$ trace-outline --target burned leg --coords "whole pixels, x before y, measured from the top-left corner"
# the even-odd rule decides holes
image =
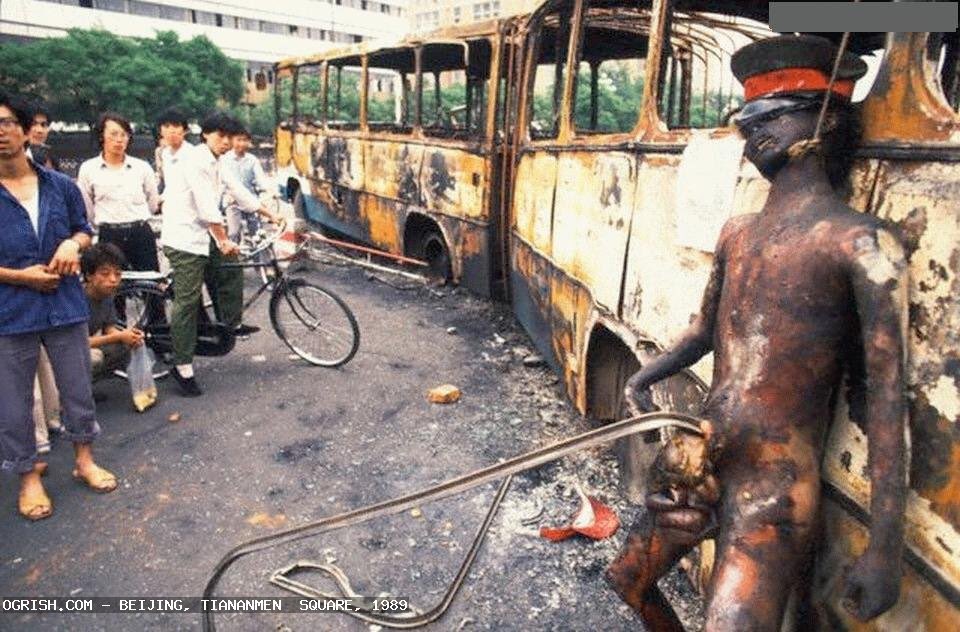
[[[718,542],[718,556],[710,590],[705,631],[712,632],[735,630],[739,632],[760,631],[778,632],[788,599],[808,554],[819,495],[819,486],[815,469],[797,476],[793,462],[787,461],[769,471],[759,470],[751,481],[728,484],[725,488],[721,536]]]
[[[620,554],[607,570],[607,579],[623,600],[636,610],[650,629],[666,632],[683,629],[672,608],[656,585],[657,580],[666,573],[688,552],[700,541],[697,537],[691,537],[689,533],[657,526],[655,513],[649,512],[644,514],[629,536]]]

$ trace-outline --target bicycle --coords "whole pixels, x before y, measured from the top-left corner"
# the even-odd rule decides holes
[[[242,307],[244,312],[263,294],[270,292],[269,315],[274,332],[294,354],[313,365],[331,368],[342,366],[351,360],[359,349],[360,331],[356,318],[343,300],[330,290],[301,278],[287,276],[280,263],[298,260],[304,255],[308,240],[301,241],[292,255],[278,260],[273,247],[282,234],[278,228],[271,234],[264,236],[255,247],[244,252],[244,259],[237,263],[225,263],[224,267],[268,269],[272,271]],[[124,271],[119,294],[125,299],[127,322],[145,332],[145,342],[160,359],[172,356],[172,340],[169,323],[175,289],[171,272],[134,272]],[[207,307],[201,305],[195,356],[221,356],[231,352],[237,337],[231,327],[213,320]],[[167,317],[161,322],[153,322],[146,307],[150,297],[162,297]],[[267,262],[253,260],[262,252],[270,258]]]

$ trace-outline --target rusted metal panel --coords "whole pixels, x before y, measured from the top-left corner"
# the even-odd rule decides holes
[[[513,210],[516,229],[519,235],[536,249],[547,256],[551,253],[553,205],[554,195],[557,178],[557,157],[551,153],[539,152],[522,155],[518,166],[514,193]]]
[[[395,254],[403,254],[403,218],[402,203],[375,195],[364,193],[360,195],[360,224],[364,229],[365,236],[364,240],[383,250]]]
[[[442,147],[430,147],[424,152],[420,181],[420,187],[426,208],[439,213],[473,219],[487,219],[487,158],[462,149]]]
[[[313,146],[316,140],[316,134],[298,133],[293,136],[292,156],[292,160],[296,168],[299,173],[309,173],[311,168]]]
[[[329,183],[352,189],[358,190],[362,189],[363,175],[363,149],[362,142],[356,138],[322,135],[318,135],[313,142],[311,154],[313,172],[316,178]]]
[[[424,147],[418,144],[381,140],[365,140],[364,145],[364,176],[365,180],[364,188],[367,192],[395,200],[401,200],[409,204],[422,205],[419,182],[424,153]]]
[[[910,424],[912,436],[911,489],[907,512],[906,541],[911,550],[947,583],[960,590],[960,396],[960,200],[960,165],[938,163],[885,163],[880,166],[872,203],[872,211],[898,228],[906,248],[911,277],[910,300],[908,384],[910,389]],[[863,472],[868,458],[865,433],[841,410],[834,424],[824,461],[824,476],[860,507],[868,506],[870,484]],[[893,613],[909,606],[902,601]]]
[[[275,154],[278,168],[288,167],[291,164],[293,151],[293,134],[290,130],[278,128],[275,133],[276,141]]]
[[[564,152],[559,159],[555,208],[563,210],[553,215],[551,259],[558,267],[590,289],[595,301],[606,310],[616,314],[620,303],[621,280],[629,233],[630,216],[635,204],[636,180],[636,159],[629,154],[600,152]]]
[[[815,604],[819,604],[820,628],[827,630],[849,630],[853,632],[901,632],[907,630],[941,630],[960,629],[960,610],[932,588],[927,578],[921,575],[914,565],[905,564],[900,598],[897,606],[875,620],[864,623],[850,616],[841,603],[843,592],[842,578],[851,560],[856,559],[867,547],[869,535],[865,526],[851,516],[847,509],[826,498],[823,503],[824,530],[814,583],[813,599]]]

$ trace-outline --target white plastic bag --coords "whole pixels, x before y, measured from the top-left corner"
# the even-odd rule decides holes
[[[155,358],[153,351],[145,345],[141,345],[131,350],[130,359],[127,369],[127,378],[131,388],[133,403],[138,412],[143,412],[155,404],[157,400],[157,390],[153,376],[153,369]]]

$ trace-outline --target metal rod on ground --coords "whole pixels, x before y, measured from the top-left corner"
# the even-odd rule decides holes
[[[322,256],[327,256],[332,258],[341,260],[363,267],[379,271],[396,275],[421,282],[425,284],[430,280],[424,276],[375,264],[371,262],[362,260],[331,252],[324,252]]]
[[[309,231],[305,233],[310,239],[319,241],[340,247],[354,250],[365,253],[369,256],[374,255],[394,260],[398,262],[425,267],[430,267],[427,262],[370,248],[351,243],[333,239],[312,231]]]

